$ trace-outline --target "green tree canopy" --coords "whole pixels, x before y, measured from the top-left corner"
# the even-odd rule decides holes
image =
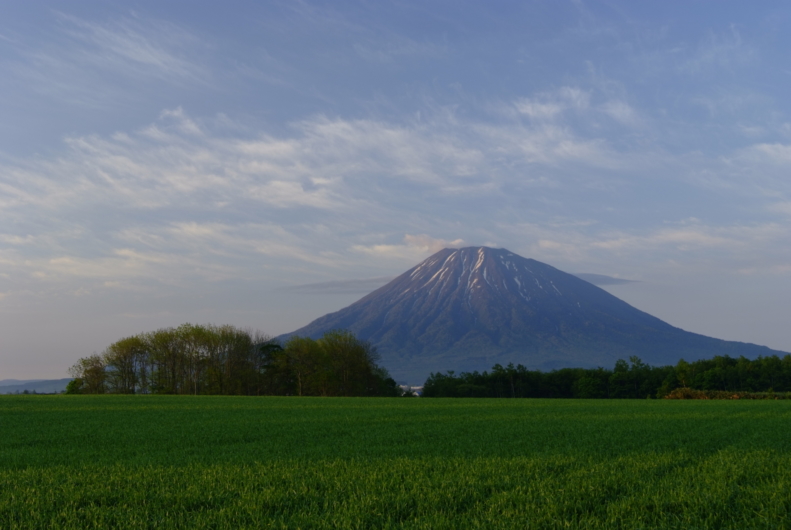
[[[332,330],[317,340],[296,336],[282,346],[268,336],[227,325],[223,326],[184,324],[176,328],[166,328],[121,339],[107,347],[101,355],[95,354],[81,359],[69,370],[77,382],[69,387],[69,393],[129,393],[275,395],[362,396],[400,395],[398,387],[384,368],[377,365],[379,358],[373,346],[345,330]]]

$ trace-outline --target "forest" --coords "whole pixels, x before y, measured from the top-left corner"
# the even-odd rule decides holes
[[[285,395],[312,396],[401,396],[401,390],[385,369],[378,365],[379,357],[375,348],[346,331],[339,330],[329,331],[317,340],[295,336],[283,345],[267,336],[227,325],[223,326],[185,324],[175,328],[166,328],[125,338],[110,345],[103,353],[82,358],[68,370],[74,379],[66,389],[66,393],[104,394]]]
[[[791,354],[781,358],[774,356],[760,357],[754,360],[741,357],[716,356],[712,359],[687,362],[682,359],[674,366],[655,367],[646,364],[634,355],[628,362],[619,359],[612,370],[601,368],[590,369],[566,368],[545,372],[530,370],[521,365],[504,367],[498,364],[489,371],[479,372],[461,372],[432,373],[424,385],[422,395],[426,397],[586,398],[630,398],[635,399],[675,397],[719,398],[740,393],[745,397],[761,398],[791,397],[778,394],[791,392]]]
[[[376,348],[345,330],[331,330],[318,339],[294,336],[283,344],[268,336],[228,325],[222,326],[185,324],[175,328],[166,328],[121,339],[107,347],[104,352],[80,359],[69,371],[74,379],[67,387],[67,393],[104,394],[280,395],[285,396],[408,396],[381,365]],[[546,372],[528,369],[522,365],[496,365],[489,371],[432,373],[423,385],[422,397],[590,398],[606,399],[685,398],[725,398],[750,392],[752,398],[791,397],[791,355],[760,357],[754,360],[724,356],[690,362],[679,360],[675,366],[650,366],[634,356],[627,361],[618,360],[612,369],[563,368]]]

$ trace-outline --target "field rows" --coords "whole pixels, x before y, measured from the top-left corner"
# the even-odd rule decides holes
[[[0,528],[96,527],[179,528],[455,528],[791,528],[791,406],[783,402],[705,402],[485,400],[203,398],[92,396],[0,398]]]

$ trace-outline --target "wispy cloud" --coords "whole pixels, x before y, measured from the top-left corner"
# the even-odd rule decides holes
[[[395,258],[405,262],[414,262],[428,255],[436,252],[445,248],[459,248],[465,245],[464,240],[460,239],[449,241],[432,237],[425,234],[405,234],[402,244],[389,244],[357,245],[353,247],[354,251],[378,257]]]
[[[447,46],[438,44],[431,42],[420,42],[401,36],[392,36],[389,41],[381,43],[378,38],[375,42],[373,39],[369,42],[358,42],[353,46],[358,55],[364,59],[375,62],[388,63],[401,58],[417,58],[440,59],[447,51]]]
[[[633,280],[628,280],[600,274],[592,273],[575,273],[574,275],[597,286],[616,285],[621,285],[633,283],[640,283]]]
[[[17,80],[26,80],[31,90],[43,95],[84,107],[102,107],[135,97],[132,87],[139,87],[151,82],[183,87],[198,85],[210,87],[212,77],[203,60],[197,60],[207,48],[202,39],[184,28],[173,23],[131,15],[127,17],[104,21],[88,20],[56,11],[54,30],[45,41],[33,43],[20,38],[12,43],[18,59],[5,65]]]
[[[393,277],[382,277],[348,280],[342,280],[304,284],[282,287],[275,289],[278,292],[313,295],[318,294],[336,295],[337,294],[367,294],[384,285],[394,278]]]
[[[786,215],[782,189],[765,180],[760,186],[744,179],[758,158],[785,167],[788,161],[785,144],[759,144],[737,151],[728,160],[669,155],[652,147],[621,151],[608,140],[565,122],[562,113],[612,114],[616,122],[636,119],[627,103],[601,107],[578,89],[561,89],[553,96],[542,94],[514,102],[512,107],[555,104],[561,111],[530,110],[527,121],[499,114],[476,120],[441,112],[413,121],[313,117],[293,123],[288,133],[251,135],[190,115],[180,107],[164,110],[155,122],[139,130],[68,138],[60,156],[9,163],[0,168],[0,253],[8,277],[25,293],[60,283],[79,289],[140,288],[158,283],[180,285],[195,281],[258,281],[274,287],[286,279],[296,284],[347,274],[365,278],[398,271],[442,248],[496,242],[517,252],[565,266],[599,265],[616,258],[628,274],[646,259],[721,259],[735,269],[778,265],[788,257],[778,244],[790,235],[782,223],[764,218],[740,223],[711,223],[683,217],[648,218],[639,211],[631,228],[592,219],[591,193],[618,206],[636,191],[650,194],[659,185],[706,193],[706,186],[691,176],[697,171],[722,166],[733,187],[717,189],[738,203],[750,185],[761,215]],[[673,204],[653,194],[660,208]]]
[[[555,91],[542,93],[532,97],[519,98],[514,102],[514,106],[519,113],[536,120],[548,120],[556,118],[562,113],[571,110],[586,110],[590,105],[591,93],[576,87],[565,86]]]
[[[67,14],[57,13],[64,32],[76,46],[70,50],[61,50],[61,59],[70,59],[76,63],[94,67],[98,69],[115,71],[128,76],[135,75],[154,75],[168,80],[205,81],[206,71],[187,58],[186,50],[201,45],[200,41],[195,35],[172,23],[131,17],[112,22],[100,23],[84,20]]]
[[[791,145],[776,143],[770,144],[765,143],[752,146],[744,151],[744,155],[752,157],[754,161],[787,166],[791,164]]]
[[[791,201],[787,201],[783,202],[779,202],[771,204],[767,207],[769,211],[782,214],[791,216]]]
[[[687,273],[696,270],[722,271],[755,270],[778,271],[777,267],[791,259],[791,250],[781,242],[791,238],[791,229],[779,222],[721,225],[706,224],[696,219],[688,219],[666,226],[629,231],[612,229],[597,224],[552,226],[547,224],[523,224],[508,228],[509,232],[520,233],[526,241],[521,248],[513,249],[551,263],[573,263],[611,268],[617,263],[623,273],[641,274],[667,267],[670,263],[684,263]]]
[[[699,73],[712,68],[729,69],[747,64],[757,56],[757,50],[744,42],[739,31],[735,25],[731,25],[728,31],[719,33],[710,31],[680,66],[682,71],[690,73]]]
[[[609,100],[601,106],[602,111],[618,122],[625,125],[632,126],[638,125],[640,121],[637,111],[632,106],[625,102],[620,100]]]

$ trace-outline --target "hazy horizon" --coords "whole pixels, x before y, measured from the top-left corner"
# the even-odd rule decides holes
[[[78,358],[101,350],[122,337],[186,322],[232,324],[279,336],[355,301],[373,284],[402,273],[444,246],[498,246],[564,270],[635,281],[600,286],[634,306],[687,331],[791,351],[787,306],[791,293],[791,105],[785,91],[791,77],[788,28],[791,7],[784,3],[699,2],[644,4],[590,1],[501,3],[427,1],[391,4],[351,2],[189,3],[76,1],[65,4],[48,0],[7,5],[0,28],[0,296],[0,379],[60,379]]]

